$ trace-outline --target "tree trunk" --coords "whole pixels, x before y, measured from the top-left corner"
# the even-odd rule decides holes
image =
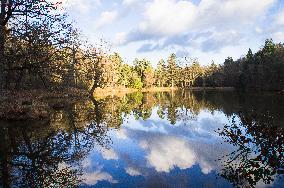
[[[5,62],[4,64],[5,59],[4,55],[5,39],[5,30],[4,21],[5,11],[4,0],[0,0],[1,4],[0,22],[0,90],[3,86],[4,82],[4,68]]]
[[[21,86],[21,82],[24,75],[24,71],[26,70],[21,70],[19,75],[18,76],[18,80],[17,78],[15,89],[18,90],[19,90]]]

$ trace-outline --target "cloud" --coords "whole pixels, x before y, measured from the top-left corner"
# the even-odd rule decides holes
[[[148,154],[146,158],[149,164],[154,167],[157,172],[168,172],[174,168],[175,167],[177,167],[181,169],[186,169],[191,167],[196,163],[197,157],[190,146],[183,140],[175,137],[171,137],[165,136],[164,137],[160,137],[154,138],[151,140],[145,140],[140,143],[140,146],[144,149],[148,150]]]
[[[137,51],[138,52],[150,52],[156,49],[157,49],[158,45],[154,45],[153,43],[145,43],[147,44],[143,44]]]
[[[112,149],[103,149],[102,148],[101,153],[104,159],[109,160],[115,160],[119,159],[119,158],[116,152],[111,148]]]
[[[103,12],[102,12],[96,24],[96,28],[98,29],[106,25],[110,24],[115,21],[118,17],[118,12],[116,11],[105,11]]]
[[[162,0],[154,0],[153,2],[149,3],[144,14],[146,19],[140,23],[140,31],[150,34],[167,36],[177,34],[186,30],[188,26],[192,24],[195,19],[196,13],[196,7],[189,1]]]
[[[152,167],[158,172],[164,172],[168,173],[175,168],[178,168],[182,170],[189,169],[198,164],[203,174],[208,174],[215,170],[218,171],[220,170],[220,164],[215,160],[223,156],[224,151],[230,153],[229,149],[224,146],[220,147],[219,144],[213,143],[203,142],[201,138],[198,141],[194,140],[187,140],[183,138],[179,135],[167,135],[164,134],[160,135],[156,135],[148,139],[144,139],[140,140],[140,147],[146,151],[146,159],[148,164]]]
[[[122,139],[123,140],[128,139],[127,131],[124,129],[122,128],[118,130],[117,129],[116,136],[118,139]]]
[[[131,176],[137,176],[142,175],[140,171],[132,167],[127,167],[125,170],[127,171],[125,172]]]
[[[142,0],[123,0],[123,5],[129,6],[134,5]]]
[[[149,34],[145,33],[141,33],[141,32],[137,30],[137,31],[134,30],[128,33],[124,32],[117,33],[115,36],[114,41],[115,46],[116,45],[124,45],[128,43],[133,42],[149,40],[154,39],[156,36]]]
[[[237,45],[241,41],[242,37],[239,32],[233,31],[227,31],[229,32],[214,33],[214,34],[204,41],[202,41],[201,48],[202,51],[205,52],[217,52],[224,47],[230,45]]]
[[[223,48],[230,46],[238,45],[237,40],[244,38],[249,35],[248,33],[258,32],[261,30],[257,29],[257,23],[265,19],[268,11],[277,0],[267,0],[263,1],[255,0],[202,0],[198,3],[192,3],[191,1],[179,0],[154,0],[148,2],[145,7],[142,20],[137,27],[128,32],[118,33],[115,40],[117,45],[125,45],[134,42],[145,41],[136,52],[148,52],[156,50],[161,50],[169,48],[186,47],[193,47],[198,48],[204,52],[208,52],[210,51],[217,52]],[[278,23],[282,23],[282,18],[276,22]],[[210,45],[207,47],[204,45]]]
[[[203,28],[206,27],[222,27],[221,29],[232,27],[241,27],[245,25],[255,24],[256,19],[260,20],[264,17],[269,9],[277,0],[264,0],[266,1],[252,0],[249,1],[245,0],[202,0],[198,7],[198,20],[196,20],[195,25]]]
[[[109,173],[102,171],[103,167],[102,165],[94,164],[92,163],[95,161],[90,158],[87,158],[82,162],[83,172],[81,179],[83,180],[83,183],[88,185],[92,186],[96,185],[99,181],[107,181],[111,183],[118,183],[118,181],[113,178]]]
[[[178,35],[171,37],[169,37],[162,41],[163,42],[157,43],[155,44],[154,42],[150,43],[146,43],[141,46],[138,50],[138,52],[149,52],[155,50],[161,50],[167,48],[173,48],[176,46],[184,46],[189,45],[192,40],[192,35],[190,34],[180,34],[182,35]]]
[[[84,180],[83,182],[88,185],[92,186],[97,184],[100,181],[107,181],[111,183],[118,183],[118,181],[113,179],[113,177],[109,174],[105,172],[100,171],[102,170],[98,170],[90,173],[85,173],[82,175],[82,179]]]

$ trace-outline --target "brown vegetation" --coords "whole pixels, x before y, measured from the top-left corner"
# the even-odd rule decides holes
[[[5,90],[1,91],[0,96],[0,104],[1,102],[0,111],[0,119],[7,120],[29,120],[42,119],[50,117],[51,111],[56,108],[59,108],[65,104],[73,101],[83,97],[88,97],[88,93],[86,91],[72,88],[68,88],[70,89],[49,91],[41,90],[35,90],[17,91]],[[56,102],[52,102],[52,100],[56,100]]]

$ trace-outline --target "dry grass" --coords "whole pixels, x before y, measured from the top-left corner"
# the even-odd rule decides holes
[[[97,88],[94,93],[93,96],[97,99],[101,99],[105,98],[109,96],[113,96],[122,97],[127,94],[130,93],[136,92],[140,90],[129,88],[120,87],[118,88]]]

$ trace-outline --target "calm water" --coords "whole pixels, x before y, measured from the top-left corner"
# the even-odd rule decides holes
[[[170,187],[231,187],[235,186],[270,187],[284,187],[283,175],[284,171],[284,96],[269,93],[253,94],[239,94],[235,92],[201,92],[177,91],[179,92],[149,93],[135,93],[120,97],[116,97],[100,100],[86,100],[71,102],[62,108],[54,108],[51,120],[36,122],[0,122],[1,171],[0,173],[2,186],[19,187],[73,187],[77,185],[81,187]],[[50,105],[54,106],[55,101],[50,101]]]

